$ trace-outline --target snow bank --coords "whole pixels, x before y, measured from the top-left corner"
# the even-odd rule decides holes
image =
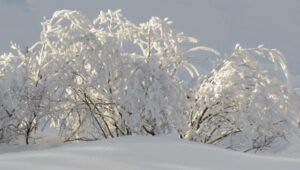
[[[131,136],[93,142],[83,142],[78,144],[74,143],[55,148],[35,151],[29,151],[14,153],[7,153],[0,155],[0,169],[11,170],[15,169],[30,170],[55,170],[106,169],[147,169],[151,170],[156,169],[191,169],[210,170],[214,169],[231,170],[237,169],[238,170],[256,170],[265,169],[280,170],[284,169],[289,170],[299,170],[300,164],[300,156],[295,158],[267,156],[260,156],[249,154],[245,154],[221,149],[214,147],[186,141],[178,139],[172,136],[149,137]]]

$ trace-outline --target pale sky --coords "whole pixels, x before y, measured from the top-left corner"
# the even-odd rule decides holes
[[[293,74],[300,75],[300,56],[298,51],[300,48],[300,0],[294,0],[225,0],[131,0],[47,0],[0,0],[0,53],[9,51],[9,42],[13,41],[23,46],[30,45],[39,38],[39,33],[41,29],[40,23],[43,16],[50,17],[55,10],[62,9],[72,9],[81,11],[92,20],[98,14],[100,10],[115,9],[122,9],[125,16],[129,19],[137,23],[146,21],[152,16],[167,17],[174,21],[174,25],[178,31],[182,31],[186,34],[200,39],[203,44],[214,48],[218,50],[222,53],[230,54],[236,43],[240,43],[244,47],[255,47],[260,44],[264,44],[267,48],[276,48],[283,52],[287,57],[290,70]]]

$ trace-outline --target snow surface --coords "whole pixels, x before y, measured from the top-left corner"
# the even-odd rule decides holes
[[[26,170],[75,170],[86,169],[90,170],[97,169],[120,169],[124,170],[129,169],[147,169],[151,170],[156,169],[183,169],[212,170],[216,169],[223,170],[300,170],[300,154],[294,157],[266,156],[261,156],[236,152],[222,149],[211,146],[181,140],[174,136],[145,137],[139,136],[124,137],[92,142],[85,142],[68,144],[55,148],[13,153],[5,153],[0,155],[0,169],[7,170],[19,169]]]

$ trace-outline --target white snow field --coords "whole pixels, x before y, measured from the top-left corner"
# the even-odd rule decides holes
[[[174,136],[146,137],[134,136],[124,137],[92,142],[87,142],[68,144],[55,148],[40,150],[35,150],[23,152],[6,153],[0,155],[0,170],[16,170],[20,169],[25,170],[88,170],[104,169],[115,170],[119,169],[126,170],[141,169],[145,170],[162,169],[182,169],[186,170],[190,169],[205,170],[295,170],[300,170],[300,159],[296,157],[264,156],[236,152],[196,143],[181,140]]]

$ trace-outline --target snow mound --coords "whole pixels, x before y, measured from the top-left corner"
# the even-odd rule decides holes
[[[241,169],[245,170],[262,169],[283,170],[281,169],[295,170],[299,170],[300,164],[300,157],[293,158],[274,156],[261,156],[249,154],[239,153],[201,144],[181,140],[176,137],[172,136],[144,137],[138,136],[131,136],[93,142],[84,142],[77,144],[73,143],[56,148],[34,151],[27,151],[16,153],[8,153],[0,155],[0,169],[10,170],[14,169],[31,170],[55,170],[106,169],[152,169],[197,169],[203,170],[218,169],[227,170]]]

